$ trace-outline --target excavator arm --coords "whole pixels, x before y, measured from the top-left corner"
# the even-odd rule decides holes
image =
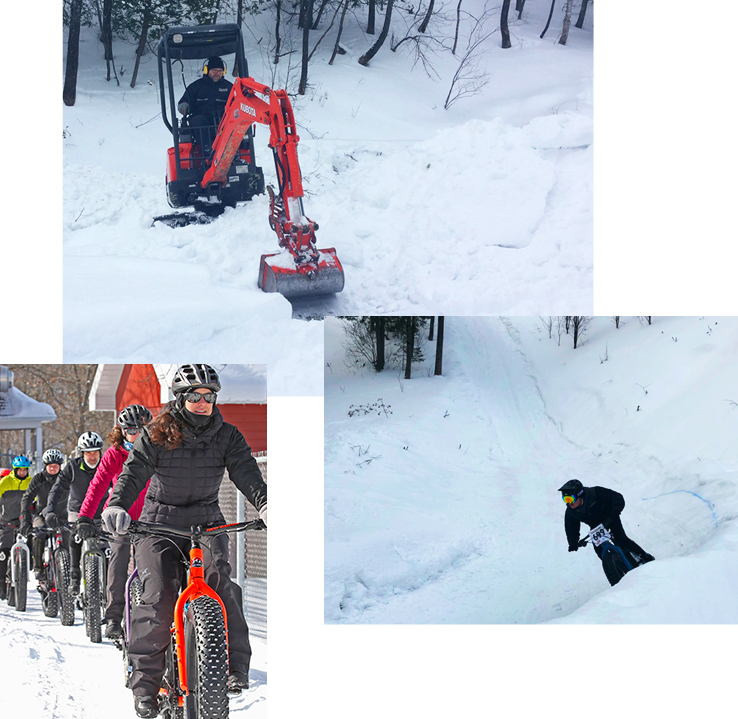
[[[278,236],[279,246],[287,250],[289,258],[280,255],[262,255],[259,273],[259,286],[266,291],[277,291],[288,297],[341,292],[344,284],[343,270],[333,248],[317,250],[315,232],[319,226],[305,216],[302,202],[303,190],[297,151],[298,137],[291,103],[285,90],[274,90],[250,78],[236,78],[213,144],[212,162],[200,182],[204,190],[227,181],[228,171],[249,128],[256,123],[268,126],[270,133],[269,146],[273,151],[279,190],[278,194],[269,186],[270,206],[269,224]]]

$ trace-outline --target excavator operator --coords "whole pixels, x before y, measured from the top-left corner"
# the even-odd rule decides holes
[[[178,111],[185,116],[189,127],[193,130],[194,141],[201,146],[203,151],[206,155],[210,153],[217,128],[222,116],[233,85],[224,76],[226,67],[222,58],[215,56],[208,59],[203,68],[203,76],[189,85],[178,103]]]

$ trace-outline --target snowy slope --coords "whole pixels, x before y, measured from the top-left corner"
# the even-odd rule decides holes
[[[460,100],[447,111],[442,108],[458,60],[446,55],[434,59],[437,78],[428,77],[403,48],[394,53],[385,47],[366,69],[356,63],[370,40],[354,30],[343,37],[347,54],[328,67],[330,45],[320,47],[311,68],[309,93],[293,100],[301,139],[299,153],[306,191],[306,213],[320,223],[319,246],[336,248],[346,272],[346,289],[332,300],[295,308],[298,314],[537,312],[592,309],[592,19],[571,34],[568,46],[558,46],[553,28],[544,40],[537,38],[545,21],[545,10],[532,2],[530,10],[513,25],[513,49],[501,51],[497,32],[488,39],[482,61],[490,81],[480,93]],[[271,394],[319,394],[320,322],[292,322],[292,306],[282,297],[262,294],[255,285],[260,254],[277,250],[275,236],[268,226],[266,195],[227,213],[212,225],[173,230],[162,226],[150,227],[152,216],[168,212],[163,183],[164,160],[170,137],[160,118],[155,61],[146,56],[135,89],[128,87],[133,61],[132,47],[120,41],[114,51],[125,71],[120,87],[105,81],[100,46],[93,31],[82,36],[77,103],[64,111],[64,356],[66,361],[158,359],[182,347],[183,329],[193,350],[206,347],[222,359],[269,364]],[[294,89],[295,69],[286,62],[274,68],[260,53],[271,28],[267,17],[251,20],[246,34],[251,73],[261,81]],[[257,157],[269,181],[275,181],[265,128],[257,128]],[[122,315],[122,303],[140,299],[135,323]],[[185,68],[187,83],[197,76],[195,62]],[[452,25],[439,22],[433,32],[448,35]]]
[[[611,318],[597,318],[575,352],[568,337],[550,340],[537,318],[447,318],[443,377],[419,367],[407,382],[398,370],[349,372],[343,365],[339,322],[326,321],[325,621],[332,623],[533,623],[550,621],[584,623],[738,623],[736,543],[738,535],[738,465],[735,458],[736,403],[735,358],[738,347],[737,318],[655,318],[653,325],[628,317],[617,330]],[[559,486],[570,477],[622,491],[627,502],[622,521],[629,535],[658,558],[610,588],[591,549],[567,553]],[[349,405],[368,405],[380,398],[393,412],[348,417]]]
[[[27,611],[19,612],[0,601],[0,655],[3,667],[0,677],[0,689],[5,703],[3,711],[10,710],[41,719],[87,719],[91,717],[105,717],[109,719],[128,719],[135,716],[131,691],[125,688],[122,655],[108,639],[99,644],[91,644],[85,634],[84,624],[78,611],[73,627],[62,626],[59,619],[46,618],[43,614],[39,594],[32,589],[33,583],[29,587]],[[236,719],[240,717],[266,717],[266,677],[267,673],[266,644],[252,637],[251,687],[249,691],[230,700],[230,716]]]

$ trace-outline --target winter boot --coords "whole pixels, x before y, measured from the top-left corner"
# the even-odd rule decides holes
[[[108,620],[105,632],[105,637],[109,639],[117,639],[121,637],[122,633],[121,623],[120,620],[114,619]]]
[[[238,672],[232,672],[228,678],[227,685],[228,692],[232,694],[240,694],[245,689],[249,689],[249,681],[248,676]]]
[[[145,719],[149,719],[158,716],[159,712],[157,697],[143,696],[134,696],[134,706],[137,716]]]
[[[79,593],[80,589],[80,576],[76,576],[72,573],[70,580],[70,586],[69,590],[72,597],[76,597]]]

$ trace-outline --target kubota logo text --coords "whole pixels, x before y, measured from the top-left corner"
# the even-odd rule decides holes
[[[246,113],[255,117],[256,113],[255,109],[243,104],[240,105],[242,111]]]

